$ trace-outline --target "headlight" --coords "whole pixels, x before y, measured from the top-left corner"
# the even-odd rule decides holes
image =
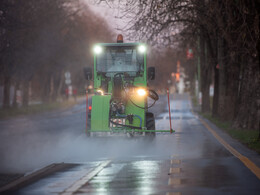
[[[140,96],[145,96],[147,93],[145,89],[139,88],[141,89],[137,89],[137,94]]]
[[[145,45],[142,45],[138,46],[138,51],[141,53],[145,53],[146,51],[146,46]]]
[[[100,95],[104,95],[104,94],[103,90],[100,89],[99,88],[96,92],[100,94]]]
[[[102,49],[103,50],[101,46],[97,45],[95,46],[94,46],[93,50],[95,54],[99,54],[102,53]]]

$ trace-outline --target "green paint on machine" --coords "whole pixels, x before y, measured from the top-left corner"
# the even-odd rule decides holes
[[[92,108],[91,118],[91,130],[96,131],[100,131],[105,130],[103,131],[109,130],[109,109],[111,97],[111,95],[108,95],[98,96],[97,95],[92,97],[92,106],[93,110]]]
[[[167,130],[164,131],[155,130],[155,121],[153,113],[147,111],[149,107],[147,100],[148,97],[153,99],[155,103],[159,98],[156,92],[147,87],[147,79],[153,80],[155,76],[155,68],[151,67],[147,70],[146,57],[146,45],[142,43],[123,43],[121,41],[117,43],[99,43],[95,45],[93,50],[94,54],[94,68],[93,72],[94,82],[94,91],[95,95],[92,98],[91,123],[91,129],[86,130],[92,133],[96,132],[127,133],[139,133],[154,137],[156,131],[165,132],[171,132]],[[92,69],[87,66],[84,70],[86,79],[91,80],[92,78]]]

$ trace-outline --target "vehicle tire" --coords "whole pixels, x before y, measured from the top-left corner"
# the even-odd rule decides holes
[[[89,131],[91,128],[91,113],[88,113],[87,126],[87,130],[86,128],[87,134],[86,132],[87,137],[90,137],[90,132]]]
[[[146,115],[146,126],[147,130],[155,130],[155,121],[154,114],[150,112],[147,112]],[[145,134],[147,137],[154,138],[156,134],[154,133],[156,132],[148,132]]]

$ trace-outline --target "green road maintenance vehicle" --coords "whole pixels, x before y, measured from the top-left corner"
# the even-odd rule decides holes
[[[146,53],[147,49],[145,44],[139,43],[123,43],[123,36],[118,34],[117,43],[99,43],[95,45],[93,50],[94,54],[94,70],[88,66],[84,70],[85,76],[87,80],[91,80],[93,71],[94,87],[94,94],[92,97],[91,122],[91,128],[87,130],[87,133],[91,135],[115,134],[122,133],[132,135],[138,134],[141,135],[155,136],[155,124],[154,113],[148,112],[148,108],[154,105],[154,104],[159,98],[156,92],[148,88],[147,83],[147,79],[155,79],[155,68],[150,66],[147,70],[146,57]],[[149,97],[153,100],[148,106],[148,97]]]

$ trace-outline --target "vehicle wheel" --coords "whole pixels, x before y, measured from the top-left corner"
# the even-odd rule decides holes
[[[87,132],[86,134],[88,138],[89,137],[91,136],[89,131],[88,130],[92,129],[91,128],[91,115],[92,114],[88,113],[87,126],[87,130],[86,129]]]
[[[146,124],[147,130],[155,130],[155,123],[154,114],[149,112],[147,112],[146,115]],[[151,137],[152,138],[154,138],[156,134],[154,133],[156,132],[148,132],[144,135]]]

